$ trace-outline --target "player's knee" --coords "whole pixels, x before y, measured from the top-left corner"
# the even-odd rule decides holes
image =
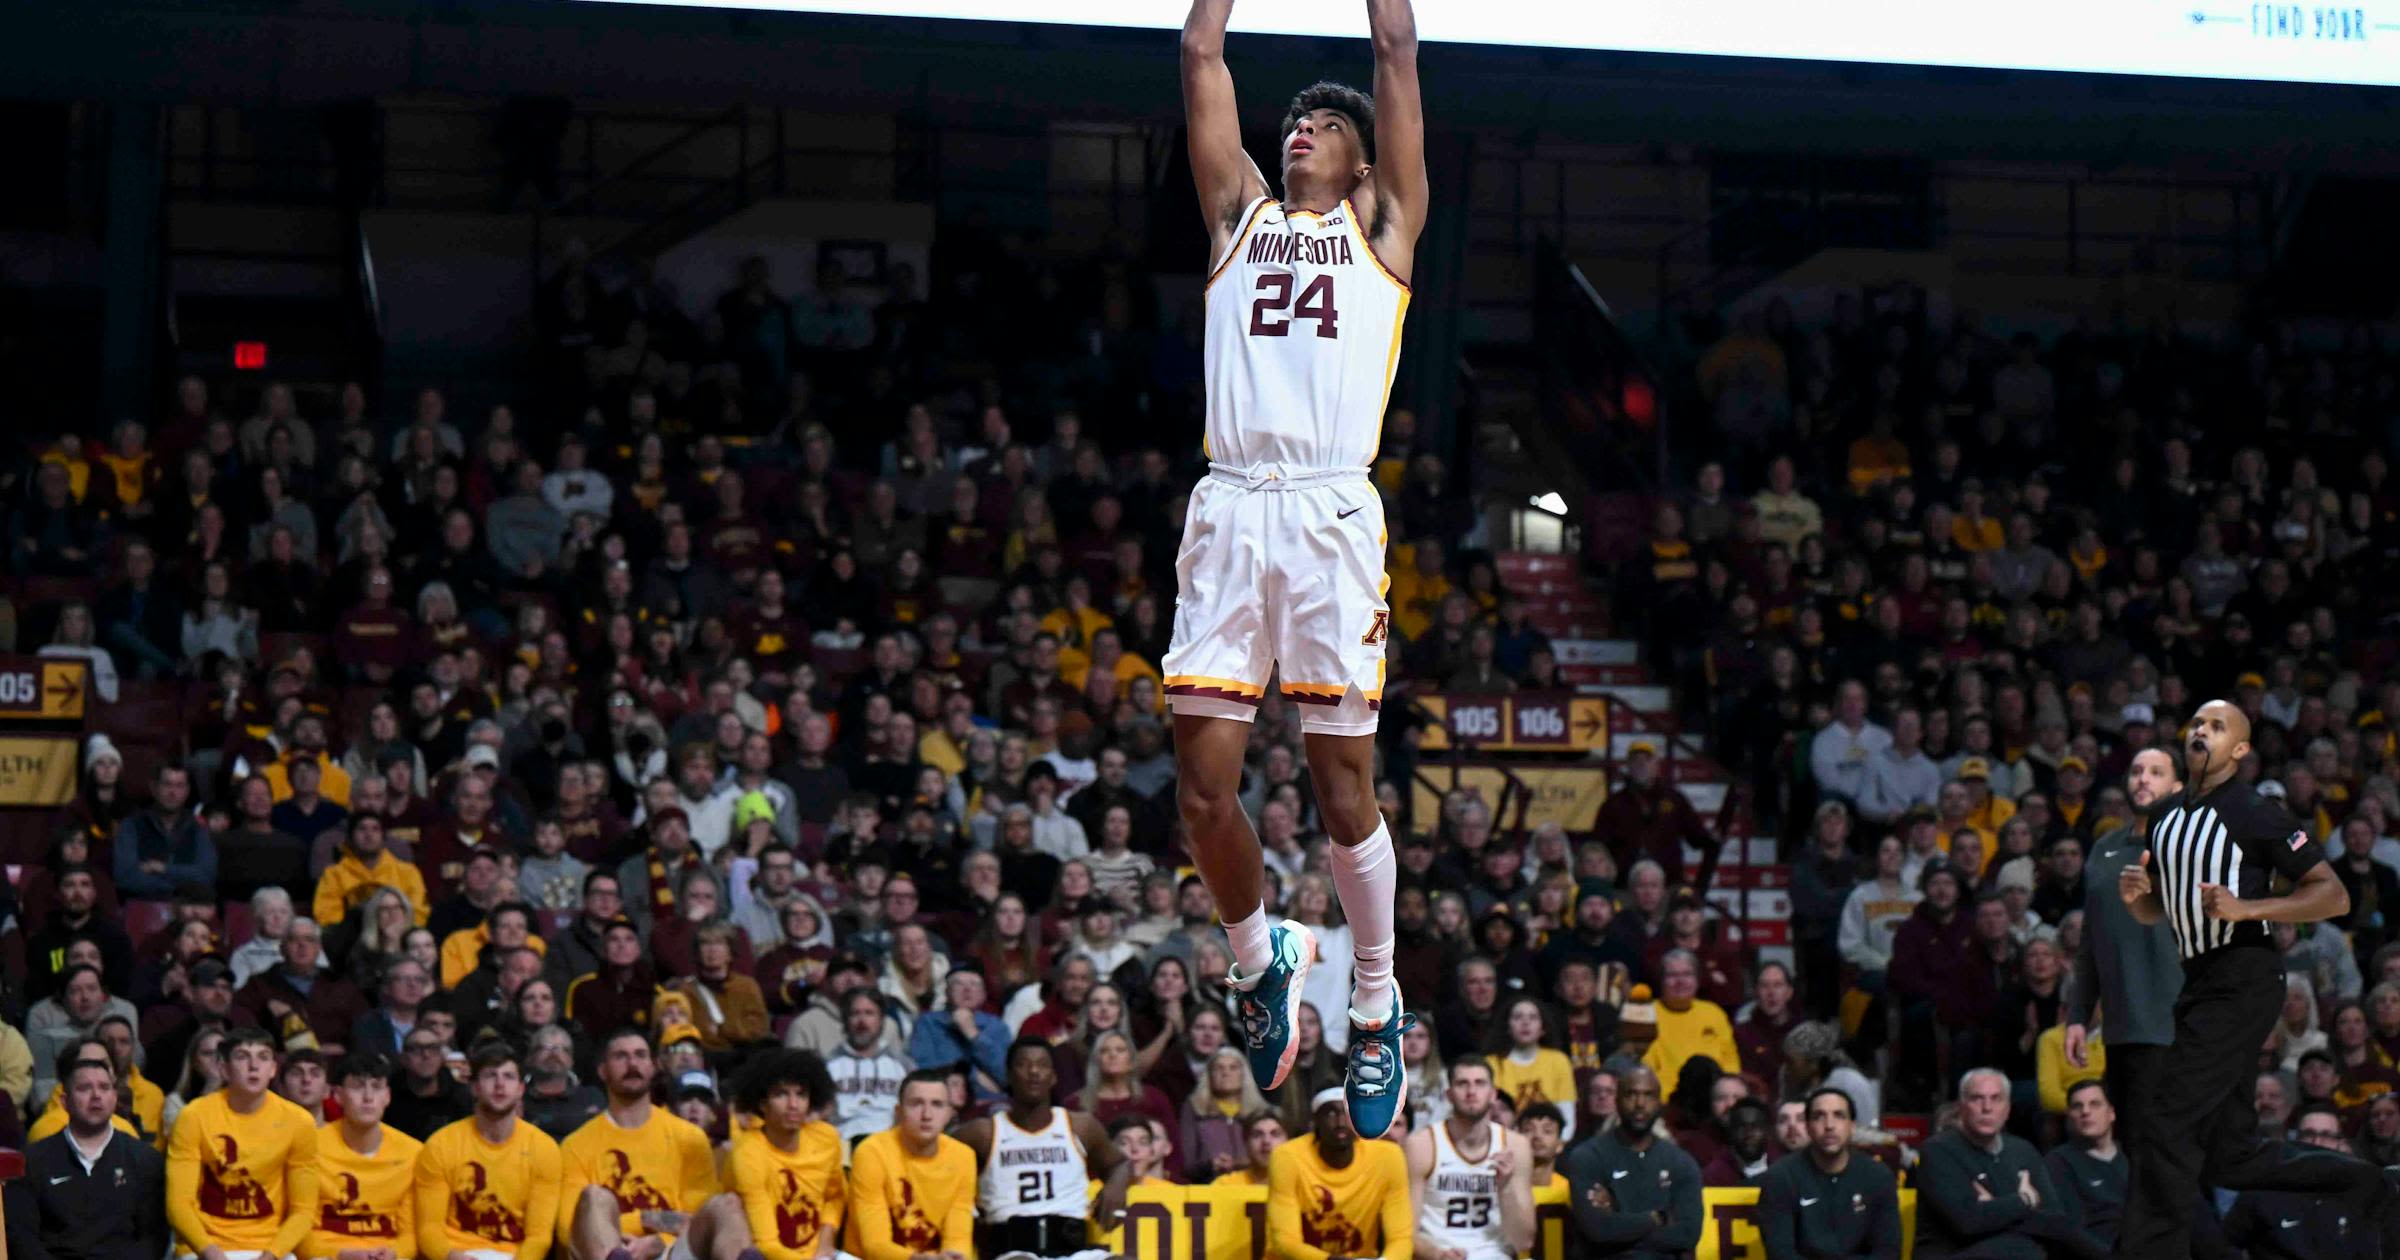
[[[1358,844],[1371,836],[1381,819],[1370,792],[1363,801],[1351,798],[1335,799],[1331,793],[1319,802],[1319,811],[1328,836],[1336,843],[1346,846]]]
[[[741,1217],[744,1210],[740,1198],[734,1192],[721,1192],[702,1203],[701,1212]]]
[[[587,1185],[579,1194],[577,1208],[578,1213],[591,1212],[601,1213],[613,1217],[620,1215],[615,1195],[605,1187],[597,1185]]]
[[[1240,811],[1238,784],[1229,784],[1187,776],[1178,778],[1177,797],[1179,811],[1186,824],[1195,829],[1221,827],[1230,823]]]

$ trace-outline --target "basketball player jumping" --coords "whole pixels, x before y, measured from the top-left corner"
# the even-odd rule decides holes
[[[1373,739],[1383,684],[1387,623],[1384,508],[1368,477],[1397,360],[1413,253],[1428,207],[1413,11],[1408,0],[1367,0],[1375,62],[1374,97],[1332,82],[1309,86],[1292,101],[1281,126],[1281,200],[1242,147],[1234,90],[1222,49],[1233,0],[1195,0],[1183,32],[1182,71],[1193,172],[1212,247],[1205,310],[1207,475],[1192,492],[1178,564],[1179,598],[1164,672],[1174,718],[1180,810],[1199,869],[1227,926],[1235,962],[1231,981],[1254,1075],[1263,1089],[1279,1086],[1294,1060],[1296,1011],[1317,944],[1304,925],[1265,919],[1261,846],[1237,798],[1250,721],[1273,675],[1286,699],[1303,704],[1307,762],[1332,846],[1332,876],[1356,946],[1345,1095],[1353,1129],[1365,1139],[1387,1134],[1404,1107],[1406,1085],[1398,1046],[1407,1017],[1391,977],[1396,858],[1373,797]]]

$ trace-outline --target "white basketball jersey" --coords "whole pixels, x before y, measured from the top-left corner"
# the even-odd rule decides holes
[[[1053,1108],[1048,1125],[1031,1133],[1016,1126],[1003,1111],[993,1115],[992,1148],[979,1180],[979,1218],[986,1223],[1024,1218],[1055,1217],[1087,1218],[1089,1214],[1089,1173],[1084,1151],[1074,1134],[1065,1108]]]
[[[1420,1212],[1419,1232],[1441,1244],[1462,1250],[1470,1260],[1500,1260],[1511,1255],[1502,1230],[1499,1203],[1499,1178],[1492,1159],[1506,1141],[1506,1133],[1497,1123],[1486,1120],[1488,1146],[1485,1158],[1472,1162],[1465,1160],[1451,1143],[1446,1125],[1438,1124],[1431,1129],[1435,1156],[1428,1178]]]
[[[1399,352],[1409,289],[1386,269],[1368,244],[1354,207],[1347,199],[1327,214],[1285,209],[1280,203],[1261,196],[1246,208],[1236,237],[1213,269],[1206,289],[1204,351],[1206,398],[1205,454],[1213,461],[1243,468],[1278,463],[1295,470],[1361,467],[1373,463]]]

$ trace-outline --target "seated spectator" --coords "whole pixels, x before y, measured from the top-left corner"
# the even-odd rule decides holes
[[[285,933],[279,965],[255,976],[236,993],[236,1005],[275,1036],[277,1042],[287,1050],[306,1048],[347,1048],[354,1025],[369,1009],[353,984],[322,967],[321,931],[312,919],[295,919]]]
[[[2065,1198],[2031,1144],[2006,1132],[2010,1108],[2008,1079],[1998,1071],[1971,1069],[1959,1086],[1959,1128],[1938,1134],[1926,1144],[1919,1177],[1917,1251],[1931,1260],[1966,1254],[1991,1254],[1996,1247],[2027,1256],[2075,1253],[2085,1243],[2072,1201]]]

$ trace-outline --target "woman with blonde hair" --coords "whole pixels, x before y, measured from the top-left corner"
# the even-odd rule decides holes
[[[1091,1044],[1084,1088],[1068,1101],[1071,1108],[1089,1113],[1106,1125],[1125,1115],[1136,1115],[1156,1120],[1169,1135],[1175,1131],[1177,1119],[1174,1107],[1157,1087],[1145,1083],[1136,1072],[1134,1044],[1128,1034],[1114,1030],[1100,1033]],[[1167,1156],[1165,1175],[1171,1180],[1181,1179],[1181,1161],[1172,1146]]]
[[[1246,1161],[1242,1118],[1267,1106],[1249,1071],[1245,1053],[1228,1045],[1211,1055],[1181,1112],[1177,1145],[1193,1175],[1213,1178],[1243,1167]]]
[[[2279,1018],[2272,1032],[2272,1057],[2286,1071],[2297,1071],[2299,1058],[2310,1050],[2327,1048],[2329,1039],[2325,1031],[2320,1028],[2319,1011],[2313,979],[2305,973],[2296,973],[2287,977],[2287,990]]]
[[[376,889],[357,910],[326,934],[326,952],[343,960],[354,982],[370,993],[375,991],[389,967],[403,956],[409,932],[416,926],[413,907],[404,895],[388,886]]]
[[[1341,1015],[1347,1012],[1353,985],[1354,958],[1352,937],[1327,874],[1308,870],[1295,879],[1290,896],[1290,918],[1308,927],[1317,939],[1318,961],[1308,972],[1302,984],[1303,999],[1316,1006],[1320,1014],[1334,1011],[1337,1017],[1323,1021],[1326,1044],[1336,1056],[1346,1053],[1350,1021]]]

